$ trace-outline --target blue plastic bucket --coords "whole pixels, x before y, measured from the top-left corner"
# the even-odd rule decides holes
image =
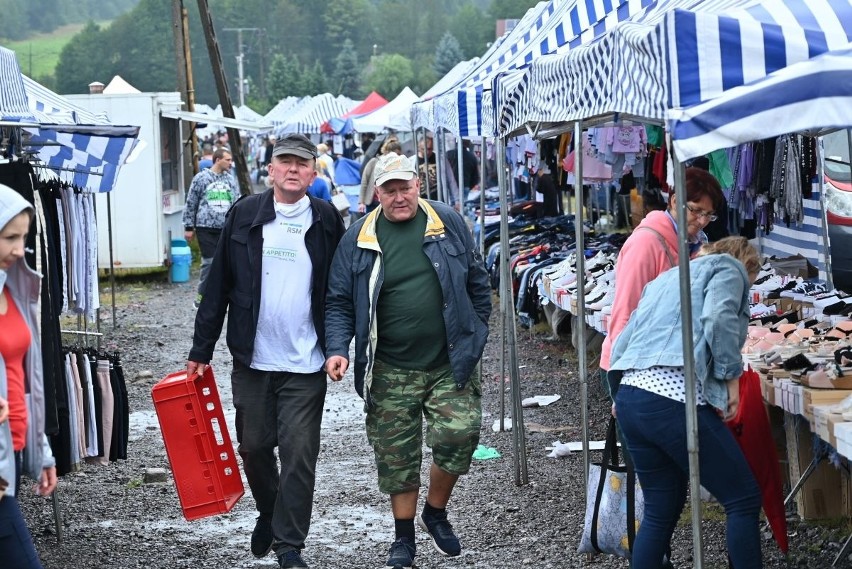
[[[190,271],[192,256],[190,247],[186,246],[177,246],[173,244],[171,250],[172,264],[170,268],[172,282],[180,283],[190,281]]]

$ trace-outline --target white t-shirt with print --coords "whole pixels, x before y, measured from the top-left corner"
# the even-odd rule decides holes
[[[263,226],[263,240],[261,296],[257,329],[251,367],[262,371],[281,371],[295,373],[313,373],[322,369],[324,359],[313,322],[311,309],[312,265],[305,243],[305,235],[313,220],[309,198],[305,196],[295,204],[275,203],[276,218]]]

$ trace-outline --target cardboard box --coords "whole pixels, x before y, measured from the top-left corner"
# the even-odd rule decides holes
[[[841,415],[835,414],[829,414],[828,419],[829,443],[837,450],[837,439],[836,434],[838,425],[846,424],[847,422]],[[852,425],[852,423],[848,424]]]
[[[844,516],[843,496],[840,471],[827,461],[823,460],[805,481],[795,497],[798,513],[804,519],[830,519]],[[814,455],[812,434],[804,420],[795,419],[786,422],[785,427],[791,484],[796,484],[813,459]]]
[[[812,430],[825,441],[830,443],[830,436],[828,419],[832,405],[811,405],[811,414],[813,417],[812,426]]]
[[[833,405],[838,403],[850,395],[852,395],[852,390],[830,389],[819,389],[807,387],[801,387],[805,406],[818,405]]]
[[[835,440],[838,445],[843,444],[852,445],[852,422],[839,422],[834,425],[834,430]],[[832,415],[833,416],[842,418],[842,416]],[[849,455],[842,455],[845,456]]]
[[[761,380],[761,386],[764,400],[769,404],[774,406],[777,405],[775,398],[775,389],[771,379],[767,377],[763,377]]]

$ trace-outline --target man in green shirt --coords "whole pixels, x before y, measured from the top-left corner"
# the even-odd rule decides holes
[[[352,225],[339,244],[330,272],[326,311],[327,372],[334,381],[342,379],[349,365],[349,344],[355,336],[354,372],[356,389],[365,400],[367,436],[375,452],[380,491],[389,494],[395,522],[395,537],[386,566],[400,569],[411,567],[415,553],[414,521],[417,511],[420,483],[423,419],[427,427],[426,444],[433,450],[425,505],[417,520],[440,554],[458,556],[462,548],[447,518],[446,508],[459,475],[467,473],[478,440],[481,423],[481,383],[475,370],[487,339],[491,301],[488,277],[464,219],[448,205],[419,198],[420,183],[412,160],[392,152],[382,156],[374,167],[379,207]]]

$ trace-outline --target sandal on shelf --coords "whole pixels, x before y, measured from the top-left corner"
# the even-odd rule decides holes
[[[839,328],[836,326],[824,334],[826,338],[832,338],[840,340],[844,340],[848,338],[850,332]]]
[[[835,363],[843,365],[852,365],[852,346],[847,345],[840,348],[834,351],[834,359]]]
[[[803,354],[800,353],[784,361],[782,365],[783,369],[788,371],[797,370],[802,370],[807,371],[815,369],[816,365],[812,362]]]
[[[761,357],[766,364],[773,365],[780,364],[783,359],[781,355],[777,349],[772,349],[765,352]]]
[[[775,325],[771,327],[772,330],[782,334],[786,337],[798,329],[798,325],[794,323],[783,322]]]
[[[814,370],[804,375],[802,379],[810,387],[814,388],[833,389],[834,387],[833,380],[837,378],[833,370],[821,366]]]

